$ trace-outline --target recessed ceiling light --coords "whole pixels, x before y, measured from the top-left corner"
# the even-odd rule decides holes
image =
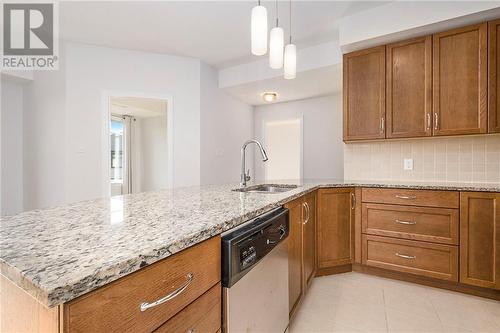
[[[272,103],[272,102],[276,101],[278,94],[275,92],[264,92],[262,95],[263,100],[268,103]]]

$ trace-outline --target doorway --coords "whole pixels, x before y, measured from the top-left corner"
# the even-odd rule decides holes
[[[270,157],[269,161],[264,163],[265,171],[265,181],[282,180],[291,180],[302,179],[302,118],[293,119],[268,121],[264,122],[264,130],[265,146]]]
[[[106,99],[106,136],[103,159],[108,166],[104,172],[104,187],[105,195],[115,196],[164,189],[171,187],[173,175],[172,168],[172,152],[171,97],[160,98],[141,95],[123,94],[107,94]]]

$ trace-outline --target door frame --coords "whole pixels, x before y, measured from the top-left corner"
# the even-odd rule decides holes
[[[173,188],[174,172],[174,133],[173,114],[174,110],[173,97],[171,94],[163,94],[147,92],[142,92],[122,90],[103,90],[101,93],[101,125],[101,161],[102,193],[103,197],[110,197],[111,195],[110,169],[105,162],[109,158],[110,142],[110,122],[111,118],[110,107],[110,99],[113,97],[125,97],[148,98],[163,100],[167,102],[167,170],[167,188]]]

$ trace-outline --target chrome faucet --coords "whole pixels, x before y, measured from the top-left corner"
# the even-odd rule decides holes
[[[256,140],[248,140],[242,145],[241,152],[241,170],[240,183],[240,187],[246,187],[247,183],[251,178],[249,174],[250,169],[246,174],[245,169],[246,169],[245,162],[245,150],[247,146],[251,143],[255,143],[259,146],[262,157],[262,161],[265,162],[269,159],[268,158],[265,150],[260,142]]]

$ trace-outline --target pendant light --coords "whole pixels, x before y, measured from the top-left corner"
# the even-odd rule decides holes
[[[267,38],[268,26],[267,9],[261,5],[259,0],[257,6],[253,7],[251,14],[251,50],[252,54],[259,56],[263,55],[267,53]]]
[[[278,15],[278,1],[276,0],[276,27],[273,28],[270,33],[270,44],[269,63],[270,67],[274,69],[278,69],[283,67],[283,59],[284,37],[284,30],[279,26]]]
[[[296,45],[292,44],[292,27],[291,4],[291,0],[290,0],[289,9],[290,16],[289,21],[290,26],[289,29],[290,36],[289,39],[289,44],[285,46],[284,55],[284,79],[292,79],[296,78],[296,53],[297,55]]]

